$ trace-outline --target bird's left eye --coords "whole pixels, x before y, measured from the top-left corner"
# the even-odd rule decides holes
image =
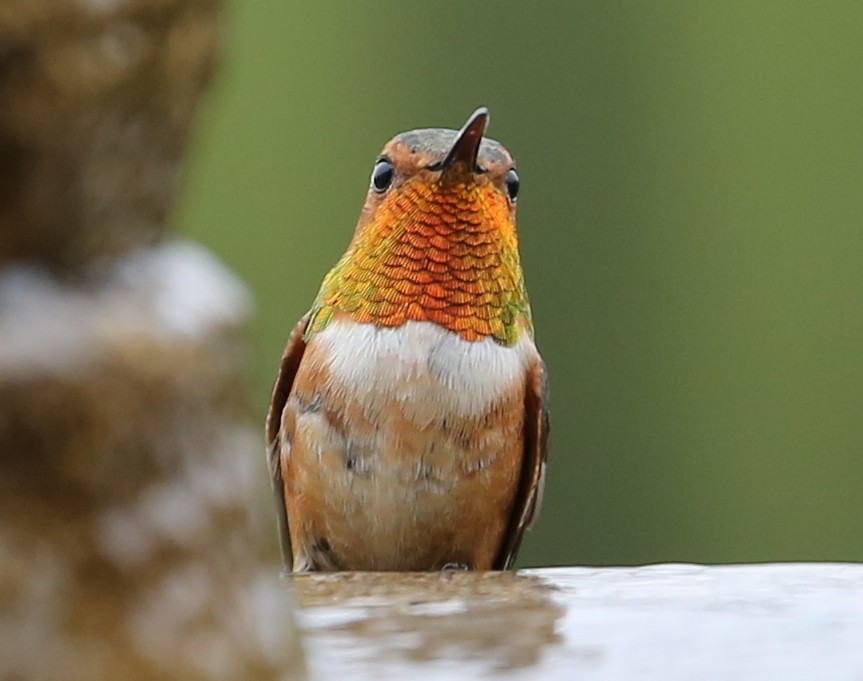
[[[382,193],[388,189],[394,179],[395,169],[391,161],[385,157],[376,162],[373,168],[371,179],[371,185],[375,192]]]
[[[515,202],[517,198],[520,186],[520,182],[519,177],[515,169],[511,168],[508,172],[506,178],[506,182],[507,192],[511,201]]]

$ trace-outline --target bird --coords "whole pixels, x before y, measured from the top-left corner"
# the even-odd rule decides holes
[[[490,111],[481,106],[458,131],[440,128],[410,130],[391,138],[373,164],[368,192],[353,237],[344,255],[326,275],[314,303],[290,333],[274,385],[266,421],[266,440],[284,562],[287,572],[372,571],[506,570],[512,567],[524,534],[537,517],[545,484],[548,445],[547,370],[537,348],[519,252],[516,212],[520,181],[513,156],[497,141],[484,137]]]

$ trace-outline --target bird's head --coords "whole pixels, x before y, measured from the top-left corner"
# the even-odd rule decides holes
[[[312,333],[326,324],[335,312],[345,313],[356,321],[391,327],[410,321],[433,321],[471,341],[491,336],[503,344],[513,343],[525,326],[530,332],[530,314],[522,279],[515,220],[519,181],[512,156],[501,144],[483,136],[489,120],[488,109],[477,109],[459,131],[444,129],[420,129],[401,133],[387,143],[373,165],[369,191],[352,241],[346,253],[326,279],[318,299],[319,310],[311,326]]]
[[[516,202],[519,189],[519,179],[512,156],[499,142],[482,137],[490,120],[487,108],[478,108],[459,131],[438,128],[413,130],[399,134],[387,143],[373,165],[369,190],[357,230],[357,236],[362,237],[364,232],[389,232],[391,226],[409,222],[427,226],[437,232],[458,231],[481,222],[490,227],[506,230],[514,229]]]

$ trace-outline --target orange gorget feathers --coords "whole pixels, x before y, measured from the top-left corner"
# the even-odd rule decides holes
[[[323,329],[338,311],[359,322],[394,328],[410,320],[434,322],[459,334],[464,340],[475,341],[491,336],[502,345],[514,345],[524,327],[532,336],[532,325],[518,251],[517,234],[504,196],[491,187],[472,182],[447,185],[414,181],[388,196],[378,209],[373,222],[358,230],[348,251],[325,278],[313,309],[307,337]]]

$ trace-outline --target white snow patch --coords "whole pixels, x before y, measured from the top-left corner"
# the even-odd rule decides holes
[[[243,284],[205,249],[189,242],[172,242],[155,248],[138,251],[107,271],[98,284],[73,287],[60,282],[43,268],[16,266],[0,271],[0,374],[23,377],[35,373],[79,370],[82,364],[135,336],[167,343],[180,337],[201,337],[214,328],[239,325],[249,317],[252,301]]]

